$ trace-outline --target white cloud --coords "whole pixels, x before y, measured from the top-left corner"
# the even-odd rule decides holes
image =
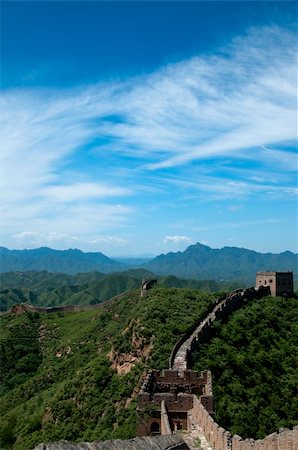
[[[130,242],[125,239],[116,237],[104,236],[106,237],[96,237],[96,238],[91,240],[90,243],[95,244],[103,244],[114,245],[124,247],[122,246],[127,246],[129,243]]]
[[[182,236],[175,235],[171,236],[166,236],[163,241],[164,244],[172,243],[176,245],[185,244],[190,244],[193,242],[191,238],[186,236]]]
[[[45,196],[54,199],[60,202],[68,202],[85,199],[86,200],[96,198],[102,198],[123,196],[131,194],[131,190],[124,188],[102,184],[96,183],[76,183],[69,185],[56,185],[45,187],[41,193]]]
[[[58,233],[54,232],[44,233],[32,231],[24,231],[11,236],[15,241],[17,243],[22,246],[26,246],[33,247],[42,246],[46,245],[58,247],[62,244],[62,248],[66,245],[78,245],[79,241],[78,237],[70,235],[66,233]]]
[[[45,245],[51,246],[55,248],[75,247],[84,248],[87,250],[99,249],[103,247],[107,249],[114,246],[119,247],[125,247],[130,244],[128,241],[120,237],[104,236],[89,237],[80,238],[77,236],[66,233],[46,232],[24,231],[11,236],[11,237],[19,246],[33,248]]]
[[[297,156],[284,146],[297,140],[297,45],[295,32],[273,27],[251,30],[214,55],[202,55],[160,68],[155,73],[116,83],[109,83],[58,90],[8,90],[1,93],[1,114],[2,136],[0,162],[0,180],[2,233],[18,235],[29,229],[31,233],[41,233],[45,241],[52,231],[58,236],[89,236],[105,236],[112,229],[132,224],[135,212],[146,209],[146,201],[138,205],[134,195],[140,193],[149,195],[149,183],[153,194],[155,185],[161,193],[174,185],[181,188],[184,197],[195,195],[201,201],[246,197],[251,194],[261,194],[265,196],[294,198],[296,191],[294,173],[297,169]],[[180,178],[172,176],[183,166],[189,167],[193,161],[201,163],[200,168]],[[222,166],[222,174],[209,173],[211,160],[214,173],[215,161],[221,161],[229,157],[229,162]],[[188,236],[166,236],[167,243],[190,243]],[[234,167],[233,180],[227,181],[234,160],[242,162],[242,169]],[[246,162],[260,167],[259,173],[243,168]],[[274,177],[266,175],[274,172]]]
[[[18,233],[12,236],[14,238],[17,240],[24,240],[28,238],[31,239],[35,239],[35,238],[40,236],[40,233],[38,233],[30,231],[24,231],[20,233]]]
[[[197,180],[188,178],[176,177],[167,178],[167,182],[171,185],[176,187],[182,192],[187,193],[181,196],[184,200],[197,199],[205,203],[211,200],[242,199],[257,195],[261,199],[273,194],[275,199],[282,198],[295,199],[297,195],[297,187],[295,186],[278,184],[272,179],[264,181],[248,177],[247,179],[241,180],[219,176],[200,175]]]

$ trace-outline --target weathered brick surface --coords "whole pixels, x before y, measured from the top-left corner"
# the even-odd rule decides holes
[[[189,449],[182,437],[176,434],[177,435],[173,435],[150,437],[140,437],[128,440],[120,440],[98,441],[91,443],[84,442],[82,443],[73,443],[66,441],[62,441],[46,444],[40,444],[33,450],[189,450]]]
[[[294,286],[293,279],[293,272],[258,272],[256,276],[256,287],[263,286],[269,286],[272,296],[281,296],[285,294],[288,295],[293,295],[293,290]]]

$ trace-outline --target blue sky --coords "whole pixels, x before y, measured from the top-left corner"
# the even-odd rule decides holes
[[[201,242],[213,248],[236,246],[264,252],[297,251],[297,3],[282,1],[132,2],[9,2],[1,5],[1,123],[1,244],[10,248],[33,248],[44,246],[60,249],[79,248],[85,251],[101,251],[110,256],[149,254],[183,250],[192,243]]]

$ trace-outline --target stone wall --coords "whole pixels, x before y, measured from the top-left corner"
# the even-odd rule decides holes
[[[168,410],[173,411],[185,412],[193,408],[193,394],[178,393],[178,395],[166,392],[162,393],[156,393],[151,396],[148,392],[141,392],[138,397],[138,410],[144,410],[149,407],[156,407],[156,410],[160,411],[162,401],[164,401]]]
[[[44,314],[48,314],[60,312],[66,313],[71,312],[80,312],[93,310],[98,308],[102,308],[103,306],[113,302],[118,299],[120,299],[134,290],[130,290],[132,291],[127,291],[111,298],[101,303],[96,304],[92,305],[69,305],[53,307],[43,307],[35,306],[31,304],[27,303],[23,303],[16,305],[12,306],[8,311],[2,312],[1,311],[0,316],[10,314],[14,314],[19,315],[28,312],[33,312]]]
[[[13,306],[4,314],[8,314],[10,313],[15,314],[19,314],[28,312],[37,313],[48,314],[60,312],[74,312],[87,311],[102,307],[103,303],[98,304],[94,305],[71,305],[52,307],[40,307],[32,305],[28,303],[21,303],[23,304]]]
[[[224,429],[217,424],[209,413],[210,409],[204,403],[208,402],[208,395],[200,397],[201,399],[194,395],[193,402],[193,408],[190,413],[193,418],[201,427],[207,439],[214,450],[294,450],[298,449],[298,425],[292,430],[281,430],[266,437],[262,440],[244,439],[236,435],[232,436],[229,432]],[[269,294],[269,288],[262,287],[261,289],[250,288],[243,290],[240,289],[233,292],[213,305],[213,309],[192,333],[187,335],[185,339],[181,339],[175,347],[170,359],[170,366],[181,372],[182,368],[191,366],[191,352],[201,344],[207,342],[212,336],[211,326],[214,320],[223,319],[233,311],[239,308],[247,301],[254,298],[260,298],[265,295]],[[210,392],[205,393],[212,395],[212,386],[210,382]],[[208,382],[206,386],[208,390]]]
[[[180,373],[176,370],[169,369],[165,369],[165,370],[161,372],[155,371],[151,371],[154,377],[155,383],[160,384],[176,384],[180,386],[190,386],[194,388],[202,389],[207,383],[210,383],[210,373],[207,371],[200,372],[200,373],[187,369]]]
[[[172,434],[171,428],[167,411],[164,399],[161,403],[161,424],[160,429],[161,435],[167,435]]]
[[[190,412],[191,415],[201,427],[208,441],[214,450],[298,450],[298,426],[294,427],[293,430],[285,429],[280,429],[279,432],[274,433],[267,436],[262,440],[244,439],[237,435],[232,436],[228,431],[218,425],[206,410],[196,396],[194,396],[193,404],[193,408]]]
[[[211,302],[204,316],[199,317],[183,336],[181,336],[174,346],[171,352],[171,354],[169,360],[169,368],[172,369],[173,367],[175,358],[178,351],[181,347],[193,334],[200,325],[205,317],[210,313],[212,312],[216,305],[226,298],[226,296],[223,296]]]
[[[199,374],[190,370],[191,364],[191,354],[199,345],[209,341],[213,334],[212,325],[215,320],[224,319],[232,312],[241,307],[246,302],[252,299],[257,299],[270,294],[270,287],[261,286],[258,288],[238,289],[212,303],[205,318],[201,318],[176,344],[172,351],[169,362],[170,370],[165,370],[161,373],[154,371],[148,373],[139,396],[139,403],[138,408],[142,409],[153,404],[160,407],[161,403],[173,411],[188,411],[189,422],[191,417],[202,429],[207,439],[214,450],[298,450],[298,426],[291,430],[281,430],[268,436],[262,440],[244,439],[237,435],[233,436],[227,431],[216,423],[210,414],[213,410],[213,405],[211,373],[206,371]],[[199,399],[197,395],[180,393],[176,396],[170,392],[161,392],[163,384],[176,383],[188,385],[199,385],[203,388]],[[149,392],[153,385],[157,385],[159,392],[152,395]],[[187,428],[190,429],[190,422]]]
[[[193,408],[190,412],[192,417],[201,427],[206,438],[214,450],[232,450],[230,445],[231,441],[231,437],[230,433],[226,431],[215,422],[214,420],[204,407],[198,398],[194,396],[193,404]]]
[[[138,396],[138,403],[137,407],[138,417],[137,434],[140,436],[151,434],[153,425],[160,430],[161,434],[168,432],[172,432],[188,429],[188,413],[193,407],[193,394],[198,395],[209,412],[213,412],[213,397],[209,395],[212,391],[211,384],[211,373],[206,371],[200,373],[189,370],[180,373],[174,370],[165,370],[161,372],[152,369],[146,376],[144,380]]]
[[[253,287],[245,289],[238,289],[232,292],[227,296],[219,298],[216,302],[212,303],[206,317],[200,320],[200,322],[181,338],[179,340],[174,347],[170,357],[169,364],[170,368],[180,372],[192,366],[191,354],[199,345],[209,341],[212,336],[212,325],[215,320],[224,319],[232,312],[238,309],[246,302],[254,298],[260,298],[263,296],[270,294],[270,289],[262,286],[257,290]]]
[[[232,437],[232,450],[296,450],[298,447],[298,425],[292,429],[294,430],[284,429],[280,429],[279,432],[273,433],[267,436],[263,440],[246,439],[244,440],[240,437],[236,435]]]

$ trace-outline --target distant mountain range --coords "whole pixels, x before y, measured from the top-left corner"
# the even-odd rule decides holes
[[[128,267],[121,262],[117,262],[111,259],[99,252],[93,252],[85,253],[77,249],[59,250],[55,250],[45,247],[29,250],[9,250],[4,247],[0,247],[0,272],[21,271],[29,271],[33,270],[38,271],[46,270],[50,272],[56,272],[73,274],[78,273],[97,271],[104,273],[110,273],[124,270]]]
[[[261,270],[278,271],[293,271],[297,278],[298,272],[298,255],[288,251],[278,254],[268,253],[264,254],[242,248],[232,247],[225,247],[221,249],[213,249],[207,246],[198,243],[188,247],[184,252],[170,253],[158,256],[143,266],[146,269],[160,275],[170,274],[184,278],[223,280],[236,280],[246,282],[254,282],[256,272]]]
[[[120,261],[116,261],[99,252],[85,253],[76,249],[62,250],[55,250],[45,247],[32,250],[10,250],[0,246],[0,272],[24,271],[44,271],[72,274],[98,271],[104,274],[119,272],[136,267],[143,268],[158,275],[175,275],[175,277],[199,280],[208,280],[227,281],[236,280],[245,283],[253,283],[256,272],[261,270],[284,271],[293,271],[296,279],[298,274],[298,255],[288,251],[278,254],[269,253],[265,254],[243,248],[231,247],[225,247],[221,249],[214,249],[198,243],[189,247],[183,252],[162,254],[147,262],[143,259],[124,259]]]

